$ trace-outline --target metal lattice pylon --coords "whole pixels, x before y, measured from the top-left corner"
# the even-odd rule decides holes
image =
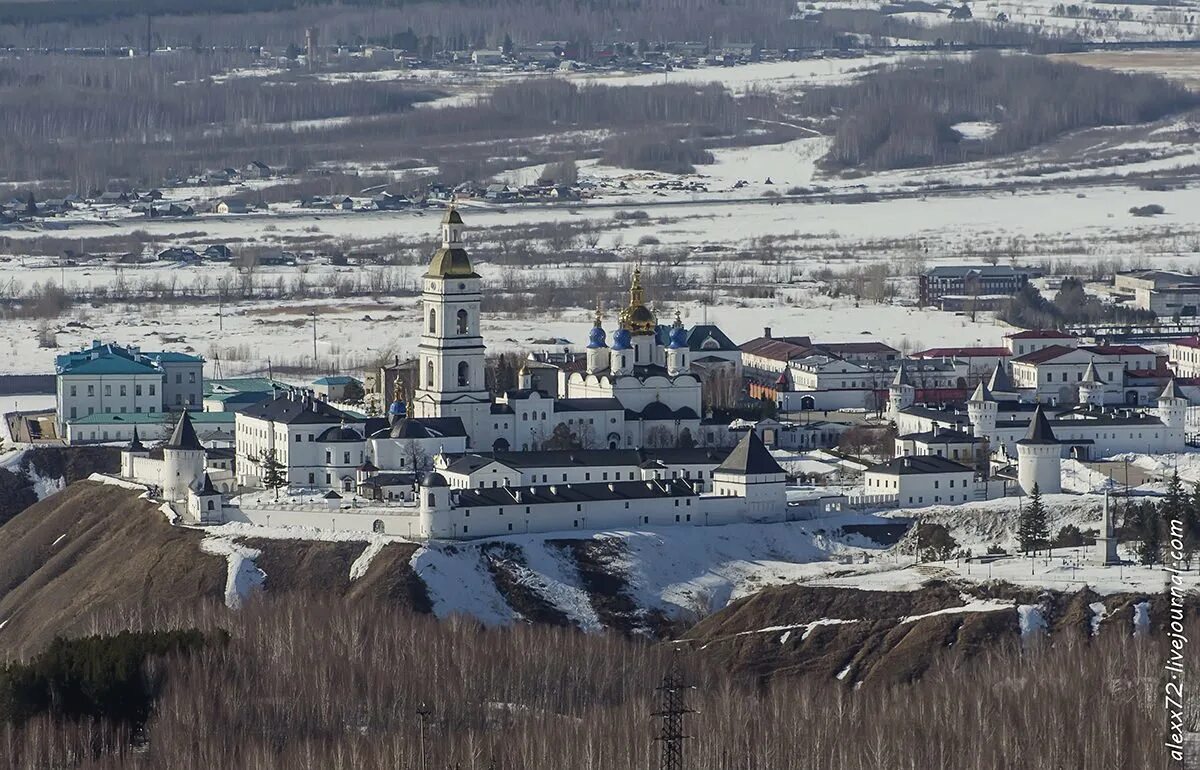
[[[690,688],[683,682],[678,663],[679,650],[676,650],[666,674],[657,690],[661,693],[661,709],[651,714],[660,720],[660,731],[655,740],[662,744],[660,770],[683,770],[683,742],[690,737],[685,734],[683,728],[684,715],[695,712],[685,706],[685,693]]]

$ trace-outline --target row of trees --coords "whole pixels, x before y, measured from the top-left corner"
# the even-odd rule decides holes
[[[112,720],[33,716],[21,726],[0,719],[0,743],[7,766],[17,770],[51,767],[273,770],[277,768],[460,768],[464,770],[640,770],[657,765],[657,686],[667,668],[670,650],[636,639],[524,624],[490,629],[459,617],[438,621],[381,603],[280,594],[236,612],[169,607],[98,618],[98,631],[137,625],[230,631],[229,642],[152,660],[147,667],[162,684],[135,751],[128,731]],[[733,673],[717,649],[688,650],[680,657],[688,690],[685,753],[687,766],[700,770],[800,767],[822,770],[842,768],[946,767],[948,758],[973,770],[1055,770],[1066,756],[1074,767],[1165,767],[1161,733],[1161,645],[1124,633],[1103,633],[1086,643],[1064,632],[1056,643],[1022,651],[1006,645],[977,646],[974,658],[940,647],[923,677],[914,683],[853,686],[830,678],[776,672],[766,659],[752,678]],[[825,645],[831,637],[819,629],[790,644]],[[1123,682],[1125,698],[1095,687],[1101,681]],[[835,646],[827,654],[858,654]]]
[[[1113,499],[1116,536],[1120,541],[1133,542],[1138,562],[1147,565],[1163,563],[1168,556],[1166,549],[1170,540],[1173,522],[1182,534],[1180,555],[1186,568],[1190,569],[1200,543],[1200,484],[1196,484],[1191,494],[1187,494],[1176,472],[1169,480],[1165,497],[1160,501],[1148,498],[1125,498],[1118,507],[1118,498]],[[1039,488],[1035,483],[1027,504],[1023,506],[1018,525],[1017,538],[1023,552],[1034,553],[1043,548],[1083,545],[1087,540],[1076,527],[1064,527],[1052,541],[1046,511]]]
[[[1047,300],[1035,287],[1027,285],[1013,295],[1006,305],[996,313],[1000,319],[1021,328],[1057,328],[1066,324],[1107,322],[1120,323],[1144,323],[1154,320],[1155,314],[1149,311],[1123,307],[1102,301],[1098,297],[1085,293],[1082,280],[1070,277],[1064,279],[1053,300]]]
[[[1200,96],[1158,76],[1121,73],[1034,57],[984,52],[972,57],[923,62],[885,69],[851,83],[809,91],[798,100],[797,110],[816,119],[837,115],[833,144],[826,160],[834,168],[857,167],[880,169],[919,167],[1008,154],[1041,144],[1074,130],[1099,126],[1144,123],[1200,105]],[[967,141],[953,126],[965,122],[987,122],[996,130],[984,140]]]

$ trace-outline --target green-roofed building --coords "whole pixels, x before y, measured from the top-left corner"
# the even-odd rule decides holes
[[[159,415],[164,412],[199,410],[203,402],[203,359],[185,352],[169,351],[146,352],[135,346],[126,346],[94,340],[90,346],[58,356],[56,362],[58,423],[61,436],[70,437],[69,423],[96,415]]]

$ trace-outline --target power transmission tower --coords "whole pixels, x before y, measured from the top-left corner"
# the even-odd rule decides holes
[[[683,717],[687,714],[696,712],[686,707],[684,696],[689,687],[684,684],[678,663],[679,650],[676,650],[666,674],[657,690],[661,693],[661,710],[652,713],[652,716],[661,719],[660,734],[654,739],[662,744],[662,749],[660,766],[661,770],[683,770],[683,741],[690,737],[683,732]]]

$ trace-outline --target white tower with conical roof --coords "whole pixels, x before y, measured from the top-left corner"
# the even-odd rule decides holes
[[[190,491],[201,481],[205,473],[205,463],[206,453],[195,432],[189,414],[185,411],[181,416],[168,442],[163,445],[163,473],[162,482],[163,498],[170,502],[186,501]]]
[[[1021,488],[1026,494],[1030,494],[1036,484],[1041,494],[1061,493],[1061,444],[1055,437],[1042,407],[1038,405],[1031,420],[1028,432],[1025,437],[1017,442],[1018,464],[1018,481]]]
[[[491,399],[485,383],[485,348],[480,330],[481,278],[474,270],[463,243],[463,220],[453,205],[447,212],[442,223],[443,241],[421,279],[423,320],[418,352],[417,386],[411,406],[414,417],[457,417],[461,419],[472,444],[481,447],[490,447],[493,438],[490,421]]]
[[[1079,403],[1083,405],[1104,407],[1105,386],[1099,377],[1093,362],[1089,362],[1083,377],[1078,386],[1078,395]]]
[[[1188,400],[1179,394],[1174,377],[1168,382],[1158,397],[1156,413],[1163,424],[1165,433],[1162,444],[1155,451],[1167,452],[1182,451],[1185,445],[1185,429]]]
[[[981,381],[967,403],[968,417],[972,427],[972,431],[975,436],[984,438],[991,442],[995,434],[998,412],[998,404],[986,385]]]
[[[915,388],[909,380],[904,362],[902,360],[889,388],[889,395],[888,416],[893,419],[904,409],[912,406],[915,402]]]

